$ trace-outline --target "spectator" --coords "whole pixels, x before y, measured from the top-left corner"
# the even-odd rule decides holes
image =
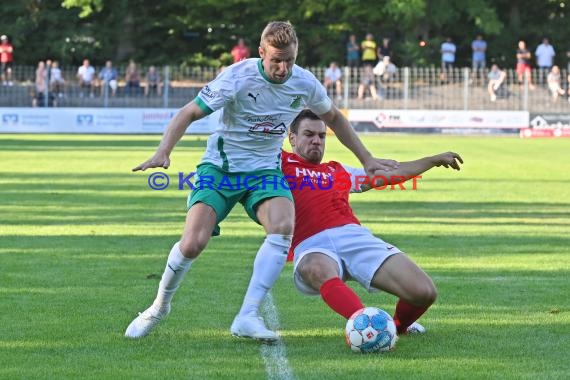
[[[380,78],[380,85],[378,90],[380,93],[380,98],[385,97],[385,93],[387,92],[387,87],[386,85],[394,80],[397,72],[397,68],[391,61],[390,56],[385,55],[382,59],[374,68],[373,73]]]
[[[113,98],[116,94],[118,84],[117,80],[118,76],[117,70],[112,66],[112,61],[107,60],[104,68],[99,72],[99,78],[102,82],[102,86],[101,91],[102,91],[102,95],[107,93],[107,86],[111,88],[111,95]]]
[[[488,74],[488,87],[487,85],[489,95],[492,102],[496,101],[497,97],[497,94],[502,87],[501,87],[503,83],[506,78],[506,71],[499,69],[498,64],[493,64]]]
[[[487,44],[482,35],[478,34],[471,44],[472,52],[472,68],[475,81],[483,77],[483,72],[486,67],[486,56]]]
[[[371,33],[367,33],[365,39],[361,44],[362,58],[362,64],[367,65],[374,66],[376,63],[378,58],[377,55],[377,45]]]
[[[549,42],[549,39],[545,37],[540,45],[536,48],[535,53],[536,61],[539,72],[539,82],[544,84],[543,80],[552,67],[553,65],[555,55],[555,51],[553,47]]]
[[[441,50],[440,48],[441,56],[441,68],[442,66],[441,79],[443,81],[448,81],[448,75],[453,73],[453,69],[455,60],[456,46],[452,41],[452,37],[447,37],[445,41],[441,45]]]
[[[362,60],[362,69],[361,82],[358,88],[358,99],[364,99],[364,94],[367,86],[370,89],[371,95],[374,100],[378,99],[373,73],[373,68],[377,61],[377,45],[371,33],[367,33],[365,40],[361,42]]]
[[[373,66],[366,64],[368,65],[363,65],[362,70],[361,81],[358,88],[358,96],[357,94],[359,100],[363,100],[365,95],[366,88],[368,87],[370,91],[373,100],[377,100],[378,96],[374,78],[373,71]]]
[[[162,84],[160,78],[160,76],[155,66],[150,66],[147,72],[146,77],[146,85],[144,88],[144,96],[148,96],[151,90],[156,92],[157,96],[161,95],[162,88]]]
[[[7,36],[3,34],[0,38],[0,64],[2,85],[13,86],[12,77],[13,55],[14,49]]]
[[[32,100],[32,106],[35,107],[41,106],[45,106],[46,97],[46,93],[48,89],[48,74],[45,61],[39,61],[37,67],[35,74],[35,95]],[[48,93],[48,106],[55,106],[55,100],[53,94]]]
[[[330,65],[325,71],[323,83],[328,92],[331,88],[331,98],[333,98],[332,94],[336,91],[337,100],[342,99],[342,85],[341,81],[342,73],[336,62],[332,61]]]
[[[63,87],[66,81],[63,79],[61,70],[59,67],[58,61],[54,60],[51,66],[50,84],[50,88],[53,93],[57,94],[58,97],[63,97]]]
[[[95,69],[90,65],[90,61],[84,58],[82,66],[78,68],[77,76],[79,84],[80,90],[80,96],[82,97],[84,96],[83,91],[84,89],[88,91],[90,97],[93,97],[93,89],[95,73]]]
[[[538,68],[545,70],[550,70],[553,65],[555,55],[555,51],[553,47],[549,42],[549,39],[545,37],[542,42],[537,48],[535,52],[536,59]]]
[[[390,56],[384,56],[378,63],[374,68],[373,73],[378,76],[379,76],[382,82],[389,82],[394,80],[397,72],[397,67],[391,61]]]
[[[526,47],[526,43],[523,39],[518,42],[518,48],[516,52],[516,56],[517,60],[516,69],[518,83],[521,85],[523,84],[523,77],[529,83],[529,88],[533,89],[535,87],[532,83],[531,74],[531,55],[530,51]]]
[[[392,56],[392,53],[390,45],[390,39],[386,37],[382,38],[382,43],[377,50],[378,59],[381,61],[385,56]]]
[[[232,48],[231,53],[231,54],[233,58],[233,62],[236,63],[250,57],[250,50],[246,44],[244,39],[243,38],[239,38],[237,44]]]
[[[48,90],[50,90],[49,85],[51,82],[51,70],[53,63],[52,59],[48,58],[45,62],[45,76],[46,84],[48,84]]]
[[[32,104],[33,108],[38,106],[38,102],[43,101],[45,93],[46,86],[46,82],[45,61],[39,61],[35,73],[35,79],[34,83],[35,87],[35,96],[33,97]]]
[[[346,45],[346,54],[347,66],[351,68],[355,68],[359,66],[360,62],[360,47],[356,41],[356,35],[352,33],[349,37],[349,40]]]
[[[140,86],[140,74],[136,64],[132,59],[130,61],[126,70],[125,77],[126,85],[125,92],[128,97],[132,91],[134,95],[138,94]]]
[[[551,70],[547,77],[548,88],[549,88],[552,98],[553,102],[558,101],[559,96],[566,94],[561,84],[561,76],[559,68],[557,65],[554,65]]]

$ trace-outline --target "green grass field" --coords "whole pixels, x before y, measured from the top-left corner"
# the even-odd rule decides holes
[[[161,137],[157,136],[0,135],[0,333],[0,379],[127,379],[259,379],[270,378],[325,379],[561,379],[570,377],[570,140],[523,140],[507,137],[395,136],[363,136],[366,145],[379,156],[407,160],[448,150],[458,151],[466,161],[461,173],[439,168],[425,174],[415,190],[373,191],[352,197],[352,204],[361,221],[375,233],[408,253],[434,280],[439,291],[438,301],[420,321],[429,329],[426,335],[401,338],[395,350],[383,355],[355,355],[344,345],[344,321],[317,298],[304,297],[294,288],[291,278],[292,266],[288,264],[271,294],[277,309],[289,372],[273,368],[268,346],[231,337],[228,329],[245,293],[255,252],[263,238],[262,229],[249,220],[239,205],[222,225],[222,237],[214,238],[202,256],[195,263],[173,301],[173,312],[150,336],[136,342],[122,337],[128,323],[152,301],[171,245],[179,238],[184,220],[187,191],[178,191],[174,185],[163,191],[152,191],[147,184],[148,173],[131,173],[130,169],[151,156]],[[205,138],[187,137],[175,149],[169,174],[193,171],[204,150]],[[368,294],[354,284],[366,304],[394,312],[395,297],[382,293]],[[356,165],[356,161],[335,140],[330,138],[327,157]]]

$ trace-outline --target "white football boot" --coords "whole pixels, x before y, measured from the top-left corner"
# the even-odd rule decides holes
[[[142,312],[131,322],[127,328],[125,333],[125,337],[132,338],[141,338],[149,334],[156,325],[164,318],[169,314],[170,310],[170,305],[162,310],[157,308],[153,304],[149,308]]]
[[[279,338],[277,334],[271,330],[267,329],[262,318],[255,316],[236,316],[231,326],[230,330],[232,335],[238,337],[248,338],[268,343],[277,341]]]
[[[417,322],[413,322],[407,329],[407,334],[423,334],[426,332],[426,328]]]

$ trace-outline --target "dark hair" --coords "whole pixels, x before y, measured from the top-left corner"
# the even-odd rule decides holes
[[[295,118],[292,122],[290,126],[290,132],[296,134],[298,133],[299,126],[302,121],[306,119],[313,120],[321,120],[319,116],[309,109],[303,109]]]

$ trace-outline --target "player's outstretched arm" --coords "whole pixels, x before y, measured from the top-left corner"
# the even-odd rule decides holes
[[[193,122],[205,116],[205,112],[193,101],[191,101],[177,112],[177,113],[170,122],[155,153],[151,158],[131,170],[134,171],[145,170],[149,168],[154,168],[161,167],[167,169],[170,165],[170,159],[169,157],[176,143],[181,139],[189,125]]]
[[[333,105],[332,109],[326,113],[319,116],[333,131],[342,144],[352,151],[362,164],[367,174],[372,175],[378,170],[383,170],[387,171],[396,169],[398,165],[397,161],[376,158],[367,150],[345,116]]]
[[[411,178],[419,175],[432,168],[442,166],[446,168],[449,168],[460,171],[460,164],[463,164],[463,160],[460,155],[454,152],[446,152],[416,160],[407,162],[400,162],[399,168],[388,171],[376,171],[374,177],[372,177],[375,182],[374,186],[379,187],[387,185],[402,183]],[[372,188],[372,184],[366,184],[362,186],[362,192]]]

